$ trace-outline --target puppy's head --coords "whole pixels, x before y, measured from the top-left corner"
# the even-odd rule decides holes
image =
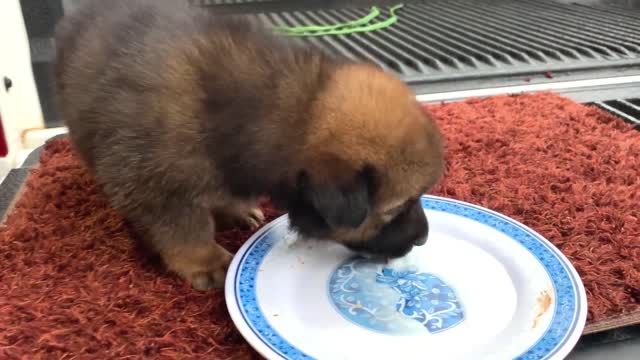
[[[360,253],[391,258],[403,256],[415,246],[424,244],[428,234],[428,223],[420,203],[420,196],[429,190],[441,177],[444,162],[441,136],[434,122],[415,100],[415,95],[398,79],[372,66],[364,65],[347,65],[334,72],[314,103],[309,132],[298,155],[297,193],[290,205],[289,214],[292,226],[304,236],[335,240]]]

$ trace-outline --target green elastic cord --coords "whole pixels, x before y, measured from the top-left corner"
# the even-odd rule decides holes
[[[365,24],[369,22],[375,18],[380,14],[380,10],[374,6],[371,10],[369,14],[359,19],[352,21],[344,23],[339,23],[334,25],[318,26],[309,26],[287,27],[276,27],[275,29],[280,31],[299,34],[303,33],[312,32],[317,32],[335,30],[344,27],[354,27],[358,25]]]
[[[372,31],[382,29],[390,26],[397,22],[396,10],[402,8],[404,4],[400,4],[393,7],[389,10],[390,14],[389,18],[383,21],[364,26],[358,27],[356,26],[359,25],[366,24],[379,15],[379,10],[375,7],[373,7],[371,12],[366,16],[357,20],[349,22],[326,26],[313,26],[285,28],[276,28],[280,31],[280,35],[305,37],[312,36],[337,35]]]

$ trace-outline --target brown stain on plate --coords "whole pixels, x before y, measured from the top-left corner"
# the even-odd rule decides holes
[[[534,319],[532,328],[535,329],[539,324],[540,320],[544,315],[551,307],[553,300],[550,294],[550,290],[546,290],[541,292],[536,301],[537,303],[537,311],[536,315]]]

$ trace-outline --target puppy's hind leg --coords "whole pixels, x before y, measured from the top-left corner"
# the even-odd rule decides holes
[[[179,213],[168,213],[161,217],[161,221],[153,223],[149,228],[149,240],[162,258],[168,269],[176,273],[191,284],[195,289],[204,290],[223,287],[225,280],[227,269],[232,258],[231,254],[214,241],[214,224],[210,210],[195,205],[190,207],[180,209]]]

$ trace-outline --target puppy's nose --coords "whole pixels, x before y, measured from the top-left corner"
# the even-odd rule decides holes
[[[425,244],[427,240],[427,236],[423,236],[416,238],[414,241],[414,245],[419,246],[421,246]]]

